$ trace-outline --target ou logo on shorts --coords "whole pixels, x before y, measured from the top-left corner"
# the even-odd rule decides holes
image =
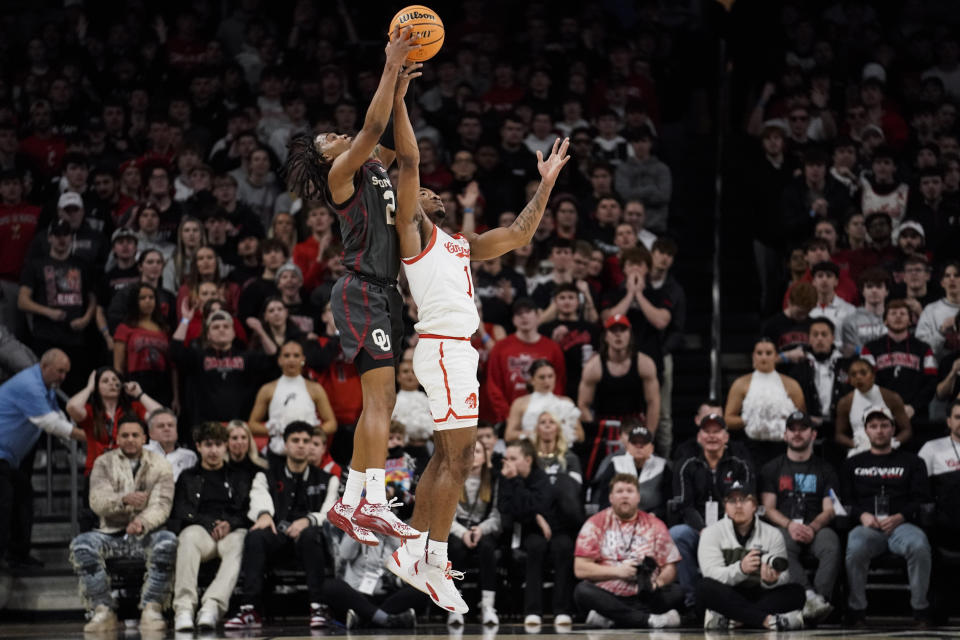
[[[391,349],[390,338],[381,328],[377,328],[371,334],[372,341],[383,351],[388,353]]]

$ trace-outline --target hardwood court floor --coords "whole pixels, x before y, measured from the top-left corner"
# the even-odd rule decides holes
[[[543,625],[538,633],[530,633],[521,625],[503,625],[497,628],[484,628],[478,625],[469,625],[459,630],[451,630],[442,625],[426,625],[410,631],[378,631],[334,629],[310,632],[301,621],[292,620],[283,625],[267,626],[255,632],[221,632],[197,636],[191,633],[143,634],[143,640],[188,640],[194,638],[205,640],[218,640],[222,638],[242,638],[252,640],[279,638],[294,640],[324,637],[336,637],[360,640],[476,640],[516,640],[523,638],[531,640],[624,640],[631,638],[658,640],[725,640],[733,638],[753,638],[757,640],[784,638],[827,640],[843,638],[854,638],[868,640],[887,638],[907,639],[916,638],[960,638],[960,626],[943,627],[927,630],[908,629],[902,626],[903,621],[878,622],[877,626],[857,630],[833,627],[791,632],[769,632],[761,631],[709,632],[693,629],[659,630],[592,630],[575,624],[571,631],[558,634],[552,625]],[[141,637],[135,627],[124,629],[111,636],[95,635],[83,635],[81,622],[64,623],[0,624],[0,638],[32,640],[48,639],[81,640],[135,640]]]

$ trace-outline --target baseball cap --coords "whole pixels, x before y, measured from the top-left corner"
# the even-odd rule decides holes
[[[791,413],[786,419],[786,429],[790,429],[795,426],[801,426],[805,428],[811,428],[813,425],[809,416],[803,411],[798,410]]]
[[[921,224],[914,220],[908,220],[901,223],[894,235],[897,240],[902,232],[907,229],[911,229],[920,235],[920,237],[925,239],[925,232]]]
[[[52,223],[49,229],[49,235],[67,236],[72,235],[73,231],[68,221],[61,219],[59,219]]]
[[[653,436],[649,430],[643,424],[636,424],[627,432],[628,441],[633,444],[641,444],[643,445],[648,444],[653,441]]]
[[[818,272],[826,271],[832,273],[835,277],[839,277],[839,267],[834,263],[830,261],[822,261],[815,264],[811,269],[811,276],[815,276]]]
[[[885,69],[881,64],[874,62],[870,62],[864,65],[862,72],[862,81],[873,80],[878,82],[881,84],[885,84],[887,79],[887,74]]]
[[[233,319],[229,312],[221,309],[210,314],[206,321],[206,326],[208,327],[215,321],[224,320],[232,323]]]
[[[614,314],[608,318],[604,323],[604,328],[609,329],[615,326],[622,326],[627,328],[631,328],[631,323],[625,314]]]
[[[744,496],[753,496],[753,491],[750,485],[738,479],[734,479],[730,484],[724,486],[724,499],[735,493],[739,493]]]
[[[868,133],[872,133],[879,136],[880,138],[885,140],[885,135],[882,128],[880,126],[873,124],[867,124],[861,131],[861,139],[867,136]]]
[[[700,424],[699,428],[702,429],[711,424],[719,425],[722,429],[726,430],[726,425],[722,415],[715,413],[711,413],[702,418]]]
[[[66,192],[61,194],[58,201],[58,208],[63,209],[71,206],[75,206],[83,209],[84,207],[82,197],[77,192]]]
[[[136,240],[138,239],[136,234],[132,229],[122,227],[117,229],[112,233],[111,238],[111,243],[115,242],[119,239],[124,238],[130,238]]]
[[[871,405],[864,410],[863,415],[863,423],[866,424],[870,418],[877,414],[879,414],[893,422],[894,418],[889,408],[884,405]]]

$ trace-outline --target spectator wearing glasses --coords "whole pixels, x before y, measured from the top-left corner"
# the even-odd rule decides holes
[[[839,490],[839,483],[833,468],[821,458],[813,456],[813,446],[818,432],[810,417],[801,410],[788,416],[784,438],[787,446],[785,453],[767,463],[759,472],[759,484],[766,520],[780,529],[786,548],[791,579],[805,588],[807,594],[802,616],[809,621],[820,621],[834,609],[828,600],[832,595],[840,567],[840,543],[837,534],[830,526],[835,514],[830,492]],[[817,559],[817,569],[812,585],[801,562],[802,556],[811,556]]]

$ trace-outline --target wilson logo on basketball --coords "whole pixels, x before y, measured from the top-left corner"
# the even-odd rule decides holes
[[[469,247],[464,247],[454,242],[446,242],[444,246],[451,253],[458,257],[469,258],[470,256],[470,251]]]
[[[465,400],[465,404],[467,408],[473,409],[477,409],[477,397],[475,393],[470,393]]]
[[[419,11],[414,11],[400,16],[398,22],[402,24],[410,20],[417,19],[425,19],[436,20],[436,15],[428,13],[423,13]]]

